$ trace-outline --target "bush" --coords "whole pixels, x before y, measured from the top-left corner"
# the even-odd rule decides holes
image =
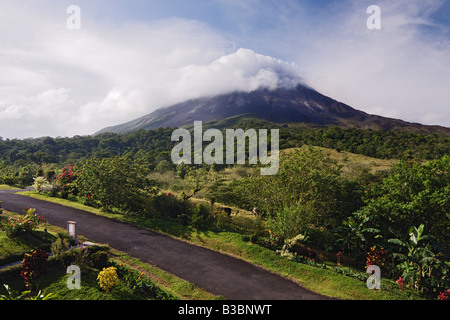
[[[60,232],[57,239],[52,244],[51,248],[54,258],[59,260],[64,268],[66,268],[73,264],[79,266],[82,270],[91,267],[97,269],[101,269],[106,267],[108,263],[108,253],[105,247],[95,245],[90,247],[76,246],[77,245],[73,238],[66,233]]]
[[[26,286],[28,290],[31,290],[38,286],[38,281],[46,274],[45,265],[49,256],[47,252],[40,250],[35,250],[25,254],[22,263],[23,266],[20,274],[24,280]]]
[[[367,254],[366,264],[366,268],[371,265],[375,265],[379,266],[384,275],[387,271],[386,269],[387,265],[387,261],[386,260],[388,256],[386,251],[382,248],[378,248],[377,246],[372,246]]]
[[[117,269],[114,267],[111,267],[107,268],[103,268],[103,270],[99,272],[97,279],[100,287],[107,293],[111,293],[114,287],[118,284],[119,280],[117,272]]]
[[[151,297],[158,300],[174,300],[175,298],[169,294],[160,289],[156,284],[142,273],[136,271],[126,267],[121,264],[116,266],[119,278],[123,281],[125,285],[133,290],[141,293]]]
[[[305,240],[305,244],[312,247],[319,249],[326,252],[335,251],[339,249],[338,242],[339,236],[335,233],[326,229],[319,229],[317,228],[315,229],[310,228],[305,230],[305,234],[307,235],[307,239]]]
[[[34,178],[34,182],[33,186],[35,190],[36,193],[41,193],[46,185],[48,185],[48,181],[43,177],[36,177],[38,178]]]
[[[0,227],[3,231],[5,231],[8,238],[13,238],[19,236],[20,234],[33,231],[43,220],[43,217],[40,217],[35,214],[35,209],[27,208],[25,211],[25,216],[22,216],[17,219],[10,218],[1,224]]]
[[[66,167],[62,168],[61,173],[56,177],[57,181],[58,184],[61,189],[61,196],[63,199],[67,199],[70,194],[77,194],[77,189],[75,185],[74,184],[75,180],[77,179],[76,168],[70,164],[69,163]]]
[[[105,251],[99,251],[91,253],[90,252],[90,257],[89,255],[90,261],[90,266],[96,269],[102,269],[106,267],[108,263],[108,253]]]
[[[192,210],[192,206],[190,202],[186,199],[177,197],[170,193],[165,193],[153,196],[147,201],[146,208],[146,213],[152,217],[182,223],[180,224],[187,225],[190,221]]]
[[[51,249],[54,257],[56,257],[60,254],[68,250],[71,246],[75,244],[75,241],[71,236],[64,232],[58,232],[57,234],[57,238],[52,244]]]
[[[192,225],[197,228],[204,228],[211,225],[213,221],[213,218],[210,211],[205,205],[201,204],[198,205],[194,207],[192,215],[191,220]]]

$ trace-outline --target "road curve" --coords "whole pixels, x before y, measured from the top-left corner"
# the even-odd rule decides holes
[[[108,244],[113,248],[119,250],[195,284],[214,294],[221,295],[231,300],[321,300],[329,298],[314,293],[287,279],[239,259],[188,243],[157,233],[80,210],[16,194],[14,190],[0,190],[0,201],[3,201],[2,207],[9,211],[21,213],[25,207],[36,208],[37,213],[47,219],[51,224],[65,228],[68,221],[73,220],[78,222],[78,233],[95,242]]]

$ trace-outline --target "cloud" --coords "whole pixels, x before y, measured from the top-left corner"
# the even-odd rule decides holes
[[[368,30],[366,26],[368,1],[329,2],[322,8],[313,1],[307,6],[291,1],[273,3],[256,0],[243,4],[237,1],[215,1],[223,12],[219,30],[211,27],[212,22],[180,18],[147,21],[127,20],[112,21],[93,15],[83,4],[81,30],[69,30],[66,26],[68,4],[60,1],[2,1],[0,18],[0,136],[24,138],[32,136],[66,136],[90,134],[104,127],[135,119],[160,107],[203,95],[219,94],[234,90],[250,91],[260,87],[292,86],[301,81],[323,93],[367,112],[431,124],[450,125],[450,116],[448,110],[450,74],[450,56],[449,27],[433,18],[445,2],[436,0],[418,1],[378,1],[382,14],[382,30]]]
[[[253,0],[252,5],[217,0],[235,21],[241,35],[239,41],[255,51],[296,63],[304,80],[315,89],[334,98],[366,112],[399,118],[409,121],[450,126],[450,113],[448,107],[450,92],[445,88],[450,81],[450,28],[447,14],[450,10],[450,2],[442,0],[399,0],[395,1],[381,0],[375,2],[370,0],[319,1],[315,0],[272,2]],[[365,24],[370,15],[365,12],[369,6],[377,3],[381,10],[381,30],[369,30]],[[250,28],[245,22],[257,20],[259,28]]]
[[[288,86],[299,82],[295,67],[285,62],[244,49],[235,50],[233,43],[225,39],[216,31],[199,21],[173,18],[145,23],[133,22],[123,22],[116,25],[97,25],[95,21],[83,20],[81,30],[68,30],[64,21],[68,17],[63,6],[57,15],[55,7],[50,13],[36,6],[32,11],[16,12],[24,9],[9,2],[10,21],[4,20],[0,25],[0,70],[0,108],[1,136],[25,138],[32,136],[67,136],[90,134],[104,127],[128,121],[152,111],[159,107],[204,95],[224,93],[233,90],[251,91],[261,86],[273,88],[279,85]],[[37,17],[45,17],[45,23],[39,25]]]
[[[295,33],[302,45],[297,49],[291,50],[289,59],[296,62],[303,73],[304,78],[311,86],[325,94],[349,104],[356,108],[371,113],[400,118],[409,121],[430,124],[450,125],[450,113],[448,107],[450,92],[445,88],[450,81],[450,43],[448,39],[449,26],[436,21],[433,16],[445,3],[441,1],[378,1],[381,11],[381,30],[370,30],[366,28],[366,8],[373,2],[365,1],[346,1],[340,6],[333,6],[323,10],[330,10],[315,31],[307,34],[300,29]],[[290,38],[289,43],[295,42]]]
[[[235,91],[240,91],[249,92],[262,87],[273,89],[280,87],[286,87],[291,88],[301,82],[300,74],[297,74],[296,66],[272,57],[262,55],[248,49],[241,48],[235,52],[221,57],[207,65],[191,65],[184,67],[179,70],[179,79],[174,87],[175,96],[192,98],[204,95],[215,95]]]

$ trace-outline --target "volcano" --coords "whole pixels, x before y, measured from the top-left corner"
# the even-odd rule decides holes
[[[95,134],[108,132],[123,133],[144,129],[154,129],[160,127],[169,127],[174,128],[192,125],[194,121],[217,121],[236,116],[246,116],[276,123],[304,123],[327,126],[351,127],[390,130],[401,130],[419,133],[450,133],[450,128],[412,123],[397,119],[368,114],[324,95],[305,85],[299,84],[292,88],[280,88],[272,90],[263,88],[249,92],[241,92],[237,91],[219,95],[193,99],[167,107],[161,108],[149,114],[129,122],[105,128]]]

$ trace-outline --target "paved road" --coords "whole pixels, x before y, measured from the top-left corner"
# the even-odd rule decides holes
[[[40,200],[19,195],[10,190],[0,191],[0,201],[4,201],[2,206],[5,210],[21,213],[26,206],[36,209],[38,214],[45,217],[51,224],[66,228],[67,221],[73,220],[78,222],[78,233],[93,241],[108,244],[113,248],[125,252],[148,263],[156,266],[190,282],[194,283],[212,293],[222,295],[231,300],[319,300],[327,298],[314,293],[300,286],[294,282],[257,267],[244,261],[163,235],[83,211]]]

